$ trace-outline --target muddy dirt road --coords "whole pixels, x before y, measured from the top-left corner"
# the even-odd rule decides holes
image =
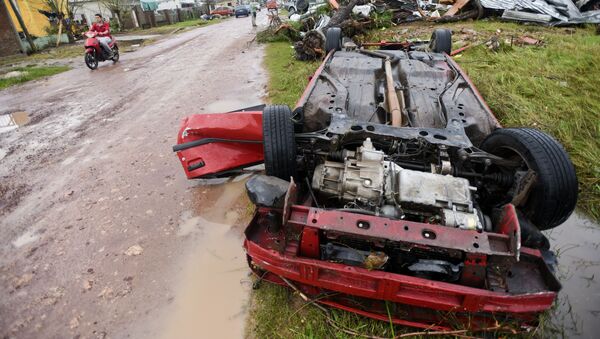
[[[243,188],[244,177],[231,181],[187,181],[172,150],[181,117],[194,113],[226,111],[262,103],[265,87],[261,47],[250,43],[255,34],[247,17],[200,28],[167,38],[135,52],[123,54],[118,64],[102,63],[97,71],[89,71],[81,61],[80,67],[45,80],[33,82],[0,92],[0,114],[17,112],[15,122],[26,123],[23,127],[3,126],[0,132],[0,338],[145,338],[242,337],[249,279],[240,239],[240,228],[248,218],[247,202]]]

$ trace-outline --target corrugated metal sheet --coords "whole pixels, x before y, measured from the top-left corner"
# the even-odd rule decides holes
[[[546,22],[547,16],[552,17],[551,24],[557,25],[587,23],[600,23],[600,10],[596,11],[580,12],[572,0],[479,0],[482,6],[489,9],[504,10],[503,18],[521,21],[529,21],[525,18],[530,14],[533,22]],[[506,13],[509,9],[511,12]],[[535,16],[539,14],[543,16]]]
[[[502,19],[511,20],[525,22],[533,22],[546,23],[546,24],[551,22],[553,18],[551,16],[544,14],[525,12],[513,10],[505,10],[502,15]]]
[[[481,5],[485,8],[492,9],[506,10],[515,8],[515,1],[517,0],[480,0]]]
[[[523,11],[521,10],[527,9],[531,11],[531,12],[544,14],[552,16],[552,17],[561,21],[568,21],[569,18],[567,16],[563,15],[559,12],[553,6],[542,0],[516,0],[516,10]]]

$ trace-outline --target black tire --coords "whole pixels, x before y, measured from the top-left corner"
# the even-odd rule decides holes
[[[430,42],[430,48],[432,52],[437,53],[445,53],[450,55],[452,48],[452,34],[450,30],[446,29],[435,29],[432,34]]]
[[[537,176],[536,181],[531,190],[527,199],[519,208],[535,226],[542,230],[550,229],[563,223],[572,213],[576,205],[578,193],[578,184],[575,169],[566,152],[559,142],[550,136],[538,130],[529,128],[505,128],[496,130],[483,141],[480,148],[492,154],[504,157],[520,157],[528,168],[536,172]]]
[[[264,140],[263,144],[265,169],[267,175],[274,176],[287,181],[296,174],[296,148],[294,130],[294,125],[292,119],[292,113],[289,107],[285,105],[267,105],[263,111],[263,134]]]
[[[309,7],[309,1],[307,0],[297,0],[296,3],[296,9],[298,13],[306,13]]]
[[[325,48],[326,53],[328,53],[333,50],[337,51],[341,50],[342,46],[342,32],[341,28],[337,27],[332,27],[327,29],[326,35]]]
[[[94,52],[91,53],[85,53],[84,58],[84,59],[86,66],[92,70],[95,70],[98,66],[98,60]]]
[[[115,45],[112,50],[113,54],[113,57],[111,58],[113,62],[114,63],[118,62],[120,57],[119,52],[119,50],[117,46]]]

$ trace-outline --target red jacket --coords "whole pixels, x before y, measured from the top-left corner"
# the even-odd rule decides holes
[[[109,23],[105,22],[99,24],[94,22],[90,29],[90,31],[98,32],[96,33],[100,36],[110,36],[110,27]]]

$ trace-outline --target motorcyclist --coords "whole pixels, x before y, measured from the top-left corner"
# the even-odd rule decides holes
[[[110,34],[110,26],[108,22],[105,22],[101,14],[95,14],[95,22],[91,25],[90,31],[94,32],[98,35],[96,37],[105,52],[105,56],[106,54],[108,59],[112,58],[112,51],[108,44],[112,41]]]

